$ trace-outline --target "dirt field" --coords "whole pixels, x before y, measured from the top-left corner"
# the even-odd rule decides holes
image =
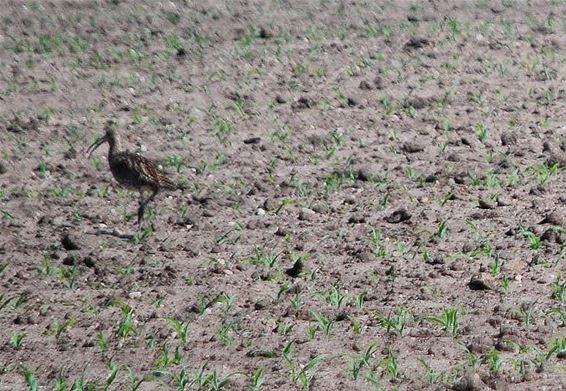
[[[566,201],[564,177],[566,162],[566,23],[564,2],[482,1],[441,2],[353,1],[176,1],[93,0],[5,1],[0,13],[0,390],[557,390],[566,389]],[[145,229],[136,231],[137,194],[120,188],[108,169],[105,145],[88,161],[85,152],[110,118],[116,120],[127,147],[159,161],[183,189],[160,194],[147,212]]]

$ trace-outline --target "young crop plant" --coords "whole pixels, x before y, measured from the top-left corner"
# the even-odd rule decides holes
[[[55,321],[49,325],[49,330],[54,333],[55,337],[58,338],[71,328],[76,322],[76,320],[74,319],[69,319],[62,323]]]
[[[250,391],[259,391],[265,382],[265,378],[264,373],[265,372],[264,368],[260,367],[259,367],[254,370],[254,371],[250,377],[247,390]]]
[[[498,373],[501,368],[503,362],[502,360],[499,352],[495,350],[492,350],[486,354],[484,358],[485,363],[486,363],[491,374],[494,376]]]
[[[173,318],[169,318],[166,320],[169,325],[174,328],[176,335],[176,336],[182,343],[184,346],[187,342],[188,336],[188,322],[183,322]]]
[[[127,304],[122,304],[120,308],[121,314],[121,318],[118,324],[117,335],[121,338],[126,338],[137,333],[135,328],[134,321],[133,309]]]
[[[25,339],[26,334],[24,333],[14,333],[10,338],[10,339],[9,343],[12,348],[16,350],[20,350],[22,346],[23,342],[24,337]]]
[[[539,249],[542,245],[543,243],[542,239],[535,234],[535,233],[530,230],[520,226],[519,228],[519,232],[526,238],[529,243],[529,245],[530,249],[535,250]]]
[[[426,316],[422,319],[441,325],[443,329],[453,336],[456,336],[458,329],[458,310],[453,308],[446,308],[440,316]]]
[[[395,313],[393,314],[390,313],[387,317],[381,316],[380,323],[385,329],[387,333],[393,331],[398,333],[401,337],[406,335],[406,325],[413,320],[412,314],[404,306],[400,306],[395,309]]]
[[[382,364],[381,364],[384,368],[386,372],[392,379],[396,379],[400,377],[400,371],[398,365],[397,359],[392,350],[389,350],[389,351],[386,357],[382,360]]]
[[[561,303],[565,300],[566,296],[566,281],[563,281],[560,276],[557,276],[555,280],[551,283],[552,293],[552,298],[559,303]]]
[[[32,370],[26,367],[22,367],[21,370],[22,374],[24,377],[27,386],[29,391],[38,391],[39,389],[39,384],[36,377]]]
[[[333,285],[329,290],[325,291],[319,293],[319,296],[323,298],[325,301],[339,309],[345,304],[346,296],[341,292],[337,286]]]
[[[334,325],[334,321],[333,321],[322,314],[319,314],[321,313],[315,311],[311,311],[311,317],[315,319],[318,323],[320,328],[324,333],[327,337],[330,335],[333,329]]]
[[[365,369],[370,369],[370,361],[374,356],[378,348],[377,344],[373,343],[366,350],[366,351],[359,355],[351,357],[348,362],[351,376],[352,380],[357,381],[360,375],[362,369],[367,368]]]

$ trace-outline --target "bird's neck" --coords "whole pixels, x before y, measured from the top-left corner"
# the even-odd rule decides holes
[[[116,136],[112,138],[108,141],[109,143],[108,157],[110,158],[116,153],[121,151],[122,149],[121,140],[120,138],[117,134]]]

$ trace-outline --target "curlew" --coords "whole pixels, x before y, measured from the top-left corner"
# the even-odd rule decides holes
[[[105,134],[99,138],[87,149],[88,159],[96,149],[106,142],[109,144],[108,155],[108,161],[111,172],[118,183],[126,188],[139,191],[140,194],[138,212],[138,229],[141,228],[141,223],[144,215],[144,211],[147,204],[154,199],[160,190],[174,190],[178,188],[176,184],[161,170],[155,162],[138,154],[122,149],[120,136],[116,129],[113,121],[109,121],[105,128]],[[144,191],[149,191],[152,193],[146,198],[144,198]]]

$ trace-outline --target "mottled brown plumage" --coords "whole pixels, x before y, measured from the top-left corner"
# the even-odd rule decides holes
[[[109,122],[106,127],[104,136],[96,140],[88,149],[88,158],[101,145],[105,142],[109,143],[108,157],[108,161],[110,169],[115,179],[123,186],[129,189],[140,191],[140,196],[138,212],[138,226],[141,226],[141,222],[143,218],[145,207],[149,202],[153,200],[160,190],[173,190],[177,189],[177,185],[161,171],[153,161],[138,154],[122,150],[121,141],[119,134],[114,128],[113,122]],[[151,191],[151,195],[144,200],[144,191]]]

